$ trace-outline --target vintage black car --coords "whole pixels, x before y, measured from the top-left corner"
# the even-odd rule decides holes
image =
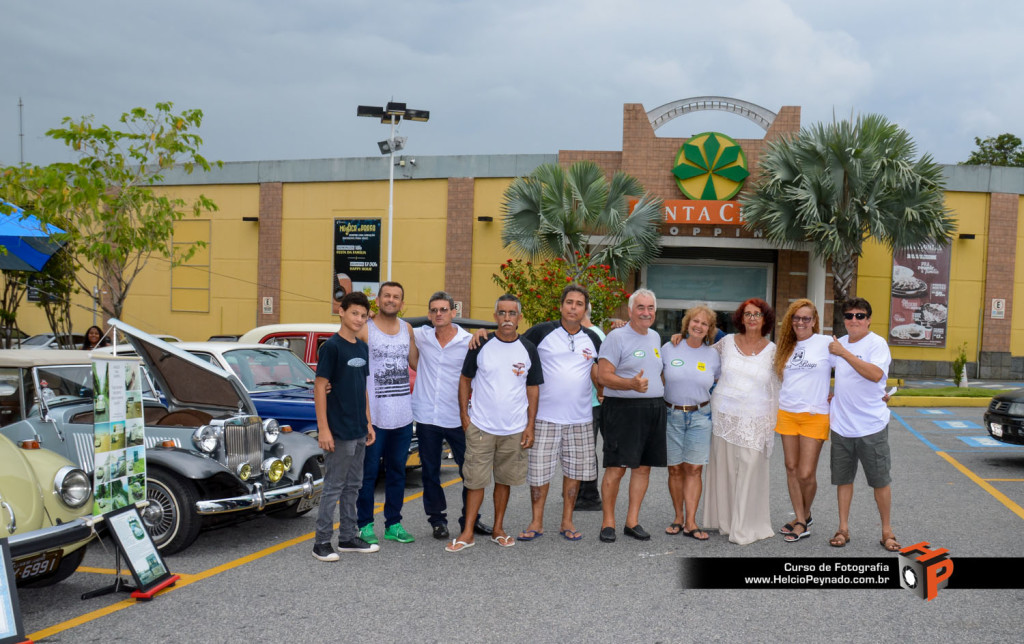
[[[165,555],[190,546],[202,528],[240,518],[250,513],[264,511],[280,517],[293,517],[309,512],[318,502],[322,485],[323,455],[314,438],[282,429],[276,420],[260,418],[238,377],[116,319],[108,323],[125,334],[167,402],[157,398],[151,385],[144,401],[148,507],[142,513],[148,530]],[[0,350],[0,383],[10,385],[0,397],[0,432],[15,441],[37,439],[44,448],[60,453],[86,471],[93,473],[93,384],[91,362],[94,355],[84,351],[42,351]]]

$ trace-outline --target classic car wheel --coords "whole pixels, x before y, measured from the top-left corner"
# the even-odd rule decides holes
[[[197,496],[196,488],[191,482],[159,470],[151,469],[147,475],[147,499],[150,504],[143,512],[143,521],[155,544],[165,555],[175,553],[189,546],[197,537],[202,523],[195,511]]]
[[[69,577],[75,572],[84,559],[86,547],[82,547],[63,557],[56,571],[46,576],[33,579],[16,585],[27,588],[42,587],[53,585],[60,582]]]
[[[303,504],[301,499],[280,511],[269,513],[269,516],[281,519],[289,519],[301,516],[311,511],[315,506],[299,511],[298,508]],[[298,479],[301,483],[307,473],[311,474],[314,480],[320,479],[323,475],[320,468],[316,462],[316,458],[310,458],[303,467]]]

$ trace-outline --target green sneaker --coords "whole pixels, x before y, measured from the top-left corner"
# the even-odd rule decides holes
[[[367,543],[372,545],[380,543],[375,534],[373,524],[371,523],[363,526],[360,531],[360,538]]]
[[[384,539],[396,541],[400,543],[410,543],[415,541],[415,539],[411,534],[407,532],[401,524],[395,524],[386,528]]]

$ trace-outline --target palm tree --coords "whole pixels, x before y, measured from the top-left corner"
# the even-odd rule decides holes
[[[618,171],[609,182],[600,166],[590,161],[580,161],[566,169],[556,164],[542,164],[530,176],[517,178],[504,193],[502,244],[529,258],[560,257],[570,261],[577,253],[588,253],[588,240],[597,239],[590,248],[590,264],[609,265],[614,276],[621,278],[652,261],[659,253],[659,230],[662,219],[662,200],[648,195],[636,178]],[[630,212],[631,197],[639,198]]]
[[[813,125],[792,138],[773,142],[760,163],[760,174],[752,193],[740,199],[747,228],[762,230],[767,239],[790,247],[808,241],[822,260],[831,260],[833,277],[833,331],[837,334],[844,329],[841,308],[849,293],[865,240],[875,239],[893,250],[910,249],[930,241],[947,244],[956,226],[950,210],[944,204],[942,171],[928,153],[914,160],[916,146],[908,133],[881,115],[871,114],[849,120]]]

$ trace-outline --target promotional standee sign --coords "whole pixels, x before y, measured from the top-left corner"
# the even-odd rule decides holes
[[[140,361],[136,359],[93,359],[94,400],[94,515],[103,515],[146,499],[146,470],[144,424]]]
[[[378,219],[334,219],[334,257],[331,284],[332,313],[338,314],[340,298],[350,292],[368,289],[375,295],[380,283],[381,238],[382,222]]]
[[[160,585],[172,576],[152,540],[146,531],[136,507],[131,506],[109,513],[106,518],[109,529],[124,555],[139,591],[144,592]]]
[[[14,575],[11,556],[8,542],[5,538],[0,540],[0,644],[5,644],[25,641],[17,591],[14,581]]]
[[[948,315],[950,263],[950,247],[936,244],[927,244],[917,249],[895,252],[893,260],[889,338],[889,344],[897,346],[945,347]]]

